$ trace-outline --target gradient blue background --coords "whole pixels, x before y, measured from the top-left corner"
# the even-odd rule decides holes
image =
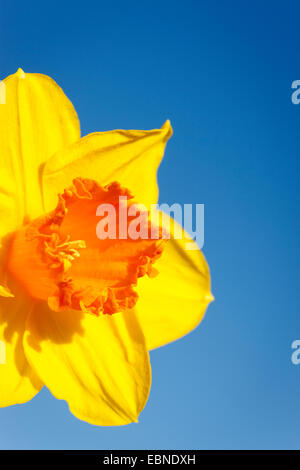
[[[26,1],[0,0],[0,71],[2,79],[20,66],[27,72],[40,72],[52,76],[63,88],[74,104],[80,116],[83,134],[93,131],[120,128],[149,129],[159,127],[169,117],[174,127],[174,135],[168,145],[164,162],[159,170],[160,202],[205,203],[205,254],[211,268],[213,292],[216,298],[199,328],[181,340],[151,353],[153,384],[149,401],[137,424],[119,428],[99,428],[79,421],[70,414],[65,403],[58,401],[45,389],[28,404],[0,410],[0,447],[4,449],[106,448],[153,449],[300,448],[300,367],[291,363],[291,342],[300,337],[299,292],[299,207],[300,107],[291,103],[291,82],[300,78],[299,33],[300,2],[222,1],[113,1]]]

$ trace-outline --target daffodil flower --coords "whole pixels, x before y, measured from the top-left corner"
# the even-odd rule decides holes
[[[136,421],[147,400],[151,382],[149,351],[181,337],[198,325],[211,299],[209,270],[200,249],[185,251],[185,239],[155,240],[122,240],[110,242],[96,238],[96,210],[99,203],[116,201],[119,195],[128,195],[148,207],[158,200],[156,173],[172,130],[168,121],[161,128],[149,131],[121,130],[94,133],[81,138],[79,120],[71,103],[57,84],[49,77],[38,74],[25,74],[20,68],[17,73],[5,79],[5,104],[0,104],[0,159],[1,165],[0,188],[0,339],[6,346],[6,364],[0,365],[0,407],[30,401],[45,384],[56,398],[66,400],[72,413],[78,418],[96,425],[121,425]],[[153,263],[158,275],[152,276]],[[172,220],[171,235],[176,224]]]

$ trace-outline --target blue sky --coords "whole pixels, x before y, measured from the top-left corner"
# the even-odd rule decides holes
[[[194,1],[108,2],[87,0],[83,2],[55,1],[20,2],[0,0],[0,70],[2,78],[22,67],[27,72],[38,72],[50,75],[60,84],[75,106],[80,117],[83,134],[116,128],[150,129],[159,127],[169,117],[175,130],[159,172],[160,203],[205,203],[205,254],[211,269],[213,292],[216,298],[199,328],[181,340],[151,353],[153,381],[150,399],[138,423],[120,428],[98,428],[79,421],[68,412],[66,404],[58,401],[45,389],[28,404],[0,410],[0,448],[5,449],[133,449],[300,448],[299,422],[300,367],[291,363],[291,342],[300,338],[299,292],[299,206],[300,106],[291,103],[291,82],[300,78],[299,39],[299,2],[283,2]]]

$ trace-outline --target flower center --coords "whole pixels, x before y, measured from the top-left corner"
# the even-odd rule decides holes
[[[143,218],[144,230],[142,238],[130,237],[130,228],[127,223],[125,234],[122,226],[122,237],[119,236],[122,221],[120,217],[121,210],[130,221],[130,211],[134,203],[133,198],[129,191],[115,182],[103,187],[92,180],[76,178],[70,188],[64,190],[54,211],[39,218],[24,226],[14,234],[8,256],[8,271],[25,289],[32,298],[47,301],[51,310],[58,311],[69,308],[95,314],[113,314],[134,306],[138,298],[135,288],[138,278],[145,275],[151,276],[156,273],[152,266],[155,260],[161,255],[165,241],[162,236],[162,231],[158,226],[154,226],[147,215]],[[99,221],[97,209],[111,207],[115,216],[113,231],[117,237],[98,237],[96,228]],[[102,222],[105,222],[102,211]]]

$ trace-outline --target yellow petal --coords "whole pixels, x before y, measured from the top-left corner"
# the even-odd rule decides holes
[[[36,395],[43,385],[33,370],[29,365],[25,356],[22,341],[25,325],[26,316],[30,307],[22,297],[17,298],[19,299],[0,298],[0,407],[2,407],[27,402]]]
[[[123,186],[129,188],[136,199],[141,203],[148,205],[156,203],[158,196],[158,189],[156,179],[156,172],[162,158],[167,140],[172,134],[172,129],[168,120],[162,128],[150,131],[120,130],[90,134],[52,157],[46,164],[43,176],[45,201],[47,210],[51,210],[56,206],[57,195],[70,185],[73,179],[77,177],[94,178],[99,184],[104,185],[113,181],[118,181]]]
[[[138,287],[139,299],[136,306],[136,312],[146,339],[147,348],[153,349],[173,341],[185,335],[195,328],[201,321],[208,305],[213,299],[210,290],[210,278],[209,269],[203,254],[197,246],[185,232],[183,232],[185,238],[179,239],[171,239],[167,242],[161,258],[157,260],[155,267],[158,271],[158,275],[154,278],[150,279],[143,278],[139,279]],[[174,236],[174,227],[179,234],[182,230],[178,224],[170,219],[170,228],[171,236]],[[194,245],[195,250],[186,250],[187,243]]]
[[[75,416],[92,424],[103,425],[121,425],[136,421],[147,400],[150,387],[150,367],[148,353],[145,346],[144,339],[133,312],[125,314],[105,315],[98,317],[76,311],[51,312],[45,304],[41,304],[29,317],[27,326],[28,330],[24,338],[26,356],[46,385],[56,398],[65,400],[69,403],[70,410]]]
[[[3,82],[5,86],[5,104],[0,104],[0,127],[1,131],[0,146],[0,165],[1,169],[0,182],[0,213],[1,221],[0,236],[13,229],[23,221],[24,216],[37,217],[43,212],[40,183],[40,174],[42,165],[57,151],[80,138],[79,122],[73,106],[56,83],[49,77],[38,74],[25,74],[20,68],[17,73],[6,78]]]

